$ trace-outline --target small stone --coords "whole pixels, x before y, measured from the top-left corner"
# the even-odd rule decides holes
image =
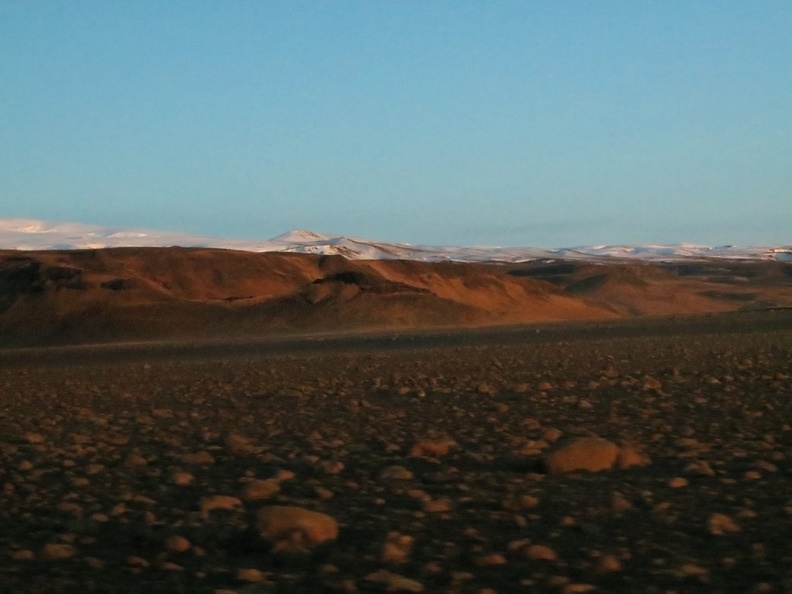
[[[11,559],[18,561],[26,561],[35,559],[35,554],[30,550],[24,550],[19,550],[11,552],[10,555]]]
[[[525,549],[525,556],[529,559],[533,560],[556,561],[558,558],[556,552],[551,548],[547,546],[538,544],[532,544]]]
[[[438,458],[444,456],[449,452],[450,448],[457,445],[455,441],[451,439],[434,440],[426,439],[418,442],[412,446],[409,455],[412,457],[427,457]]]
[[[487,567],[501,565],[505,565],[507,562],[506,558],[500,553],[491,553],[486,555],[480,556],[474,558],[474,564],[478,567]]]
[[[72,558],[76,555],[76,549],[72,545],[56,543],[48,543],[42,549],[40,555],[41,558],[47,560],[64,560]]]
[[[552,427],[545,430],[542,434],[542,439],[547,442],[550,443],[556,442],[563,434],[562,430]]]
[[[719,513],[712,513],[709,517],[707,523],[708,532],[713,535],[723,535],[729,533],[735,533],[740,532],[740,527],[737,522],[727,515]]]
[[[450,511],[452,508],[451,501],[446,498],[440,498],[442,499],[424,501],[422,505],[423,511],[427,513],[441,513]]]
[[[396,532],[389,532],[381,554],[381,561],[387,563],[405,563],[409,558],[414,540],[412,536],[407,535]]]
[[[142,456],[136,453],[132,453],[126,458],[124,462],[124,466],[128,468],[133,468],[145,466],[148,464],[148,461]]]
[[[522,494],[524,495],[514,496],[507,499],[502,503],[505,510],[512,511],[520,511],[528,509],[532,509],[538,506],[540,502],[539,498],[528,494]]]
[[[620,448],[616,463],[616,466],[621,469],[650,465],[650,460],[648,456],[643,453],[639,448],[633,445],[625,445]]]
[[[670,478],[668,485],[672,488],[681,488],[689,486],[689,481],[683,477],[676,477],[671,479]]]
[[[334,498],[334,493],[333,491],[322,486],[315,486],[314,491],[319,498],[324,500]]]
[[[243,582],[252,583],[263,583],[266,579],[266,575],[261,571],[257,569],[253,568],[240,568],[237,572],[236,579]]]
[[[184,464],[195,465],[211,465],[215,463],[215,459],[209,452],[205,451],[201,451],[193,453],[182,456],[181,460]]]
[[[679,573],[680,577],[691,579],[695,579],[703,583],[708,583],[710,578],[708,569],[704,567],[690,563],[689,564],[685,564],[680,568]]]
[[[386,467],[380,474],[380,479],[391,480],[410,480],[415,476],[412,472],[403,466],[397,465]]]
[[[200,506],[201,512],[205,515],[210,512],[219,510],[232,511],[238,510],[242,508],[242,501],[236,497],[225,495],[215,495],[202,498],[200,501]]]
[[[272,479],[266,479],[262,480],[253,480],[245,484],[242,489],[241,498],[245,501],[260,501],[265,500],[271,497],[275,494],[280,491],[280,485],[279,481]]]
[[[150,562],[147,560],[139,556],[132,555],[127,557],[126,562],[130,567],[145,568],[150,566]]]
[[[24,434],[24,438],[29,444],[34,445],[38,445],[46,443],[46,438],[42,435],[38,433],[32,432],[28,432]]]
[[[188,551],[192,547],[192,543],[186,538],[182,536],[178,535],[171,535],[166,541],[166,549],[172,552],[182,553]]]
[[[185,471],[175,471],[171,476],[171,481],[178,486],[187,486],[194,482],[195,478],[193,474]]]
[[[426,589],[420,582],[385,570],[380,570],[366,576],[365,580],[381,587],[390,592],[422,592]]]
[[[643,389],[648,391],[651,390],[661,390],[663,386],[661,382],[657,379],[648,375],[644,377],[643,385]]]
[[[622,565],[618,558],[612,555],[604,555],[600,557],[597,563],[597,571],[601,573],[612,573],[617,572],[622,570]]]

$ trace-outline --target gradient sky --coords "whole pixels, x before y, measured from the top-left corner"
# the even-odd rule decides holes
[[[294,228],[413,243],[528,245],[550,247],[605,243],[787,244],[792,242],[792,6],[789,0],[394,1],[4,0],[0,2],[0,217],[26,217],[262,240]]]

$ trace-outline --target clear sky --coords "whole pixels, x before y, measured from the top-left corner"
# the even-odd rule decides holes
[[[413,243],[566,246],[601,243],[732,243],[757,245],[792,242],[792,7],[790,0],[479,0],[245,0],[0,0],[0,217],[26,217],[262,240],[294,228]]]

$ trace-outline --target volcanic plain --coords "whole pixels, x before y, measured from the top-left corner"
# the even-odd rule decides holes
[[[423,592],[489,594],[511,592],[779,593],[792,591],[792,323],[788,266],[778,263],[732,264],[587,266],[556,263],[461,267],[455,264],[359,263],[309,257],[236,255],[245,268],[211,267],[212,253],[161,249],[156,257],[112,250],[81,253],[4,253],[0,321],[6,348],[0,351],[0,592],[292,593]],[[498,326],[438,329],[463,322]],[[358,333],[339,333],[345,319]]]

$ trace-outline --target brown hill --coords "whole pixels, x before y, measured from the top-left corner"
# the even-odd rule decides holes
[[[54,252],[0,252],[0,345],[9,346],[142,340],[232,337],[297,332],[331,332],[372,329],[461,326],[705,312],[792,305],[792,265],[777,263],[757,263],[740,266],[705,263],[690,267],[635,264],[601,265],[541,262],[517,265],[441,263],[402,261],[349,261],[339,257],[176,248],[118,248]]]

